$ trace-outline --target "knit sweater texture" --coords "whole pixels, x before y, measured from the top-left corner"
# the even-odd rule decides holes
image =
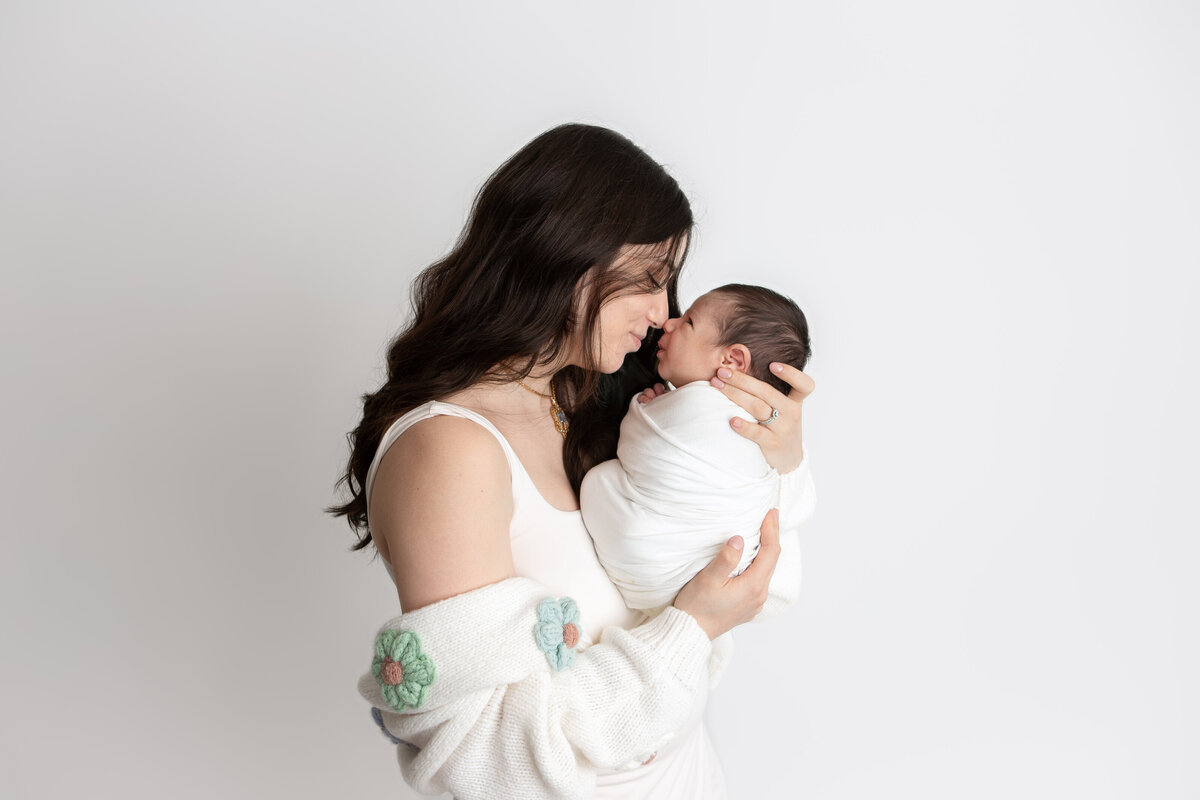
[[[359,690],[377,711],[386,733],[396,741],[403,777],[418,791],[433,794],[451,790],[459,800],[491,798],[588,798],[594,789],[596,768],[627,769],[638,767],[703,708],[709,688],[707,662],[712,648],[707,636],[691,616],[672,607],[635,629],[606,628],[600,642],[577,654],[570,669],[556,671],[536,643],[537,605],[548,596],[538,584],[522,578],[513,578],[398,616],[380,630],[416,630],[438,673],[421,708],[392,709],[384,698],[378,681],[371,673],[360,679]]]
[[[434,676],[415,707],[390,704],[377,669],[360,678],[359,689],[384,733],[397,747],[399,765],[406,781],[423,794],[450,792],[459,800],[589,798],[595,793],[596,769],[635,770],[702,713],[710,688],[715,685],[732,651],[730,633],[711,641],[691,616],[671,606],[633,629],[606,627],[597,643],[575,653],[572,659],[556,659],[542,647],[538,606],[548,599],[561,601],[535,581],[517,576],[401,615],[385,623],[378,633],[394,640],[401,631],[416,633]],[[781,477],[781,553],[760,620],[777,614],[797,599],[800,584],[799,525],[812,515],[814,496],[807,456],[798,469]]]

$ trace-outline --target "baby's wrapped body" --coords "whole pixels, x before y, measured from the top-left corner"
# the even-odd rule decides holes
[[[749,565],[758,548],[760,527],[767,512],[779,503],[780,477],[766,462],[758,446],[730,429],[729,420],[735,415],[754,423],[754,419],[704,380],[679,387],[643,405],[634,399],[621,425],[617,458],[600,464],[587,473],[580,490],[581,511],[601,563],[631,609],[651,610],[671,604],[681,587],[713,559],[730,536],[741,535],[746,543],[738,571]]]

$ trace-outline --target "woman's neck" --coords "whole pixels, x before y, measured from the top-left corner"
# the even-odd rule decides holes
[[[504,374],[511,371],[498,366],[488,378],[444,398],[446,402],[462,405],[475,409],[490,417],[500,417],[519,423],[527,422],[540,424],[546,419],[550,406],[552,372],[538,370],[519,380],[504,380]]]
[[[543,363],[539,362],[533,366],[528,374],[518,380],[509,378],[516,370],[511,362],[502,362],[496,365],[489,371],[488,375],[502,382],[502,385],[513,385],[549,399],[553,392],[552,382],[555,374],[567,364],[561,363]]]

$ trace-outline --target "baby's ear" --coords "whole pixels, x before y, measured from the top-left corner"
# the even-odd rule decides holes
[[[722,357],[722,365],[743,373],[749,375],[751,360],[751,356],[748,348],[741,344],[735,344],[725,348]]]

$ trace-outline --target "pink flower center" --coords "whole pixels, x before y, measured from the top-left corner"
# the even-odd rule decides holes
[[[382,668],[382,677],[384,682],[389,685],[395,686],[403,683],[403,670],[401,664],[395,661],[390,658],[386,658]]]
[[[568,622],[563,627],[563,638],[564,642],[568,648],[574,648],[579,640],[579,632],[577,626],[573,623]]]

